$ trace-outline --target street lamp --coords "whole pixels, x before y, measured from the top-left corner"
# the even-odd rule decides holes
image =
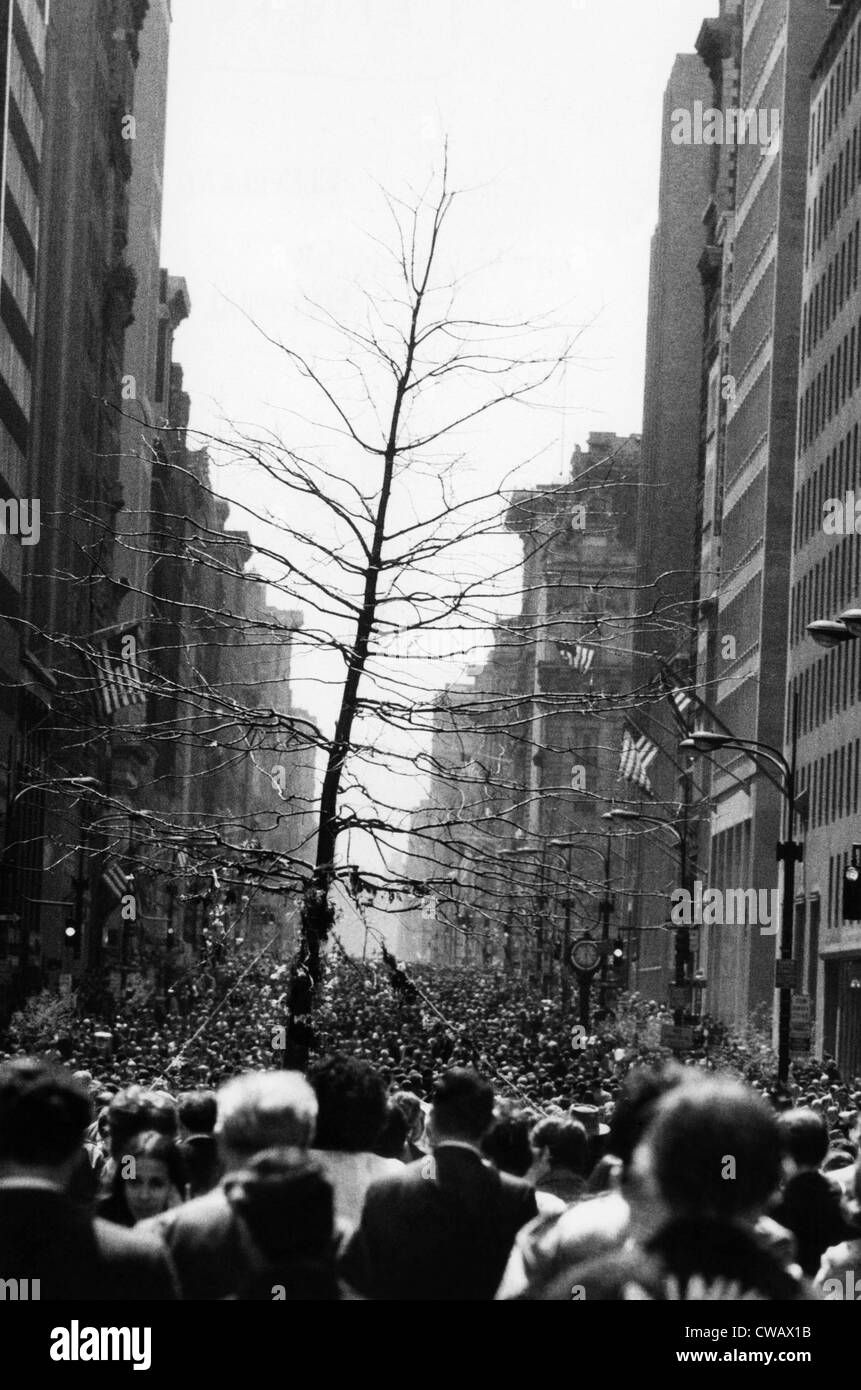
[[[790,963],[776,973],[776,987],[779,992],[778,1058],[778,1083],[787,1083],[789,1068],[791,1001],[794,985],[792,960],[793,946],[794,879],[795,863],[802,858],[802,845],[795,840],[796,782],[798,730],[798,695],[795,691],[792,703],[791,749],[789,760],[778,750],[757,740],[740,738],[718,732],[695,730],[678,744],[681,750],[708,752],[730,747],[746,753],[755,761],[760,760],[777,769],[779,776],[778,784],[784,801],[785,838],[777,843],[777,860],[783,864],[783,887],[780,944],[780,963]]]
[[[807,631],[813,640],[819,645],[826,648],[833,648],[861,637],[861,609],[854,607],[845,610],[837,620],[819,619],[807,624]]]

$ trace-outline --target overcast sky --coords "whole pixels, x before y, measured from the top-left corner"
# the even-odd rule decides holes
[[[557,439],[550,473],[557,476],[562,455],[592,429],[640,430],[649,242],[656,214],[662,94],[675,53],[691,50],[704,14],[717,12],[715,0],[295,0],[174,0],[163,243],[163,263],[189,281],[193,310],[176,343],[193,401],[193,422],[206,429],[223,411],[234,418],[259,419],[266,403],[279,401],[281,382],[279,359],[251,340],[230,300],[258,317],[283,341],[306,341],[306,324],[294,309],[303,294],[336,304],[340,281],[361,277],[367,243],[362,233],[380,228],[379,183],[396,192],[423,182],[439,153],[441,133],[449,135],[454,183],[473,190],[453,253],[460,270],[495,263],[497,274],[487,290],[493,307],[565,305],[571,324],[591,325],[581,344],[590,364],[568,374],[566,413],[541,429]]]
[[[510,420],[490,416],[474,446],[484,468],[502,470],[533,456],[525,479],[556,481],[572,448],[593,430],[640,433],[650,239],[656,218],[662,95],[676,52],[691,52],[704,15],[717,13],[717,0],[273,0],[173,0],[162,264],[188,280],[193,312],[175,341],[197,429],[224,433],[224,419],[293,428],[291,386],[281,356],[261,339],[243,315],[249,313],[279,341],[313,350],[317,345],[302,302],[304,295],[340,310],[375,262],[372,235],[384,234],[381,185],[396,193],[424,184],[448,136],[453,184],[469,190],[446,250],[453,270],[476,272],[489,316],[553,311],[580,334],[577,360],[556,389],[552,410],[534,415],[512,432]],[[299,699],[317,708],[314,694],[299,688]]]

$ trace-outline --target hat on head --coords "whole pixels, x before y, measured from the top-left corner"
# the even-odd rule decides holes
[[[598,1107],[590,1104],[576,1103],[569,1108],[569,1118],[578,1121],[584,1126],[588,1138],[603,1137],[610,1133],[609,1125],[600,1121],[600,1113]]]

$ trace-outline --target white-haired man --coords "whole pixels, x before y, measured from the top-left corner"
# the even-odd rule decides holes
[[[256,1155],[270,1148],[308,1149],[314,1136],[318,1100],[300,1072],[279,1071],[246,1074],[222,1085],[217,1096],[218,1116],[215,1131],[224,1178],[242,1169]],[[219,1299],[235,1291],[249,1275],[257,1254],[220,1185],[216,1189],[140,1225],[141,1231],[159,1235],[172,1255],[183,1298],[195,1300]]]

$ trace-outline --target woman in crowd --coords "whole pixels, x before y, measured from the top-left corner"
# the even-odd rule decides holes
[[[97,1205],[97,1215],[118,1224],[130,1227],[150,1217],[158,1215],[182,1202],[185,1185],[185,1177],[179,1152],[175,1143],[171,1138],[152,1130],[139,1133],[128,1140],[116,1158],[108,1193]]]

